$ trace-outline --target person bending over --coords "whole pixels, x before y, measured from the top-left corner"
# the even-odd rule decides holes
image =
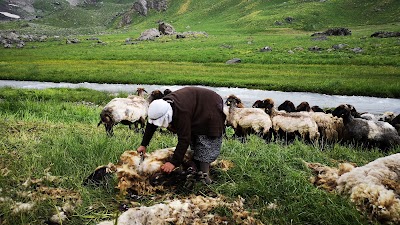
[[[208,184],[212,182],[209,175],[210,163],[216,160],[220,153],[222,142],[222,135],[225,128],[225,115],[223,112],[223,100],[220,95],[213,91],[205,88],[195,87],[185,87],[167,95],[161,99],[153,101],[149,106],[148,113],[148,120],[141,144],[136,150],[140,153],[144,153],[158,127],[163,127],[177,134],[178,140],[174,153],[171,159],[161,166],[161,170],[166,173],[169,173],[182,164],[186,152],[189,146],[194,152],[194,159],[201,179]]]

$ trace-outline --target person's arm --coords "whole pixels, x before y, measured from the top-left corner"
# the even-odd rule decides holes
[[[138,152],[142,152],[146,153],[146,148],[149,144],[152,138],[154,133],[158,127],[153,124],[150,124],[148,121],[145,128],[145,132],[142,139],[141,146],[139,146],[137,150]]]

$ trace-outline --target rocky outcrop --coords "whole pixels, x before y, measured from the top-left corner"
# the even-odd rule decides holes
[[[159,28],[158,28],[161,34],[166,35],[172,35],[176,33],[175,29],[174,28],[172,25],[164,22],[160,22],[159,24]]]
[[[157,11],[165,11],[167,8],[167,0],[137,0],[133,5],[133,7],[132,8],[141,15],[146,16],[147,16],[149,10],[152,9],[156,10]]]
[[[330,29],[329,29],[324,32],[318,32],[311,35],[312,36],[326,35],[327,36],[346,36],[351,35],[351,31],[349,29],[345,28],[332,28]]]
[[[137,39],[138,41],[153,40],[158,37],[161,36],[160,32],[155,28],[151,28],[153,29],[149,29],[141,33],[140,37]]]

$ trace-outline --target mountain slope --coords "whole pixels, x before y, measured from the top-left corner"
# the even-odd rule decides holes
[[[160,0],[137,0],[143,4],[147,4],[148,12],[146,17],[142,15],[133,7],[136,0],[106,0],[102,1],[90,0],[12,0],[8,1],[0,0],[0,11],[6,11],[14,8],[15,13],[21,12],[25,9],[28,20],[36,17],[28,25],[22,21],[12,22],[7,25],[0,23],[0,29],[5,29],[13,26],[26,27],[32,26],[31,23],[41,26],[49,26],[53,28],[69,28],[86,30],[90,27],[99,31],[109,29],[115,30],[121,28],[121,24],[125,25],[124,29],[143,29],[155,26],[156,22],[161,20],[171,23],[179,30],[189,29],[194,30],[203,30],[217,32],[233,31],[238,32],[258,32],[267,30],[272,27],[286,27],[303,30],[311,31],[324,29],[330,27],[341,27],[371,25],[380,25],[400,22],[399,14],[400,8],[400,1],[396,0],[259,0],[203,0],[199,1],[191,0],[168,0],[168,9],[159,11],[150,8]]]

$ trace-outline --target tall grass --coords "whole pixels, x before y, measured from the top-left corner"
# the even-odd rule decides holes
[[[65,189],[78,194],[81,200],[73,214],[65,224],[93,224],[105,219],[111,219],[118,211],[119,205],[127,202],[114,188],[116,180],[110,179],[108,185],[97,187],[83,186],[82,181],[98,166],[111,162],[116,163],[123,151],[135,149],[140,143],[142,135],[122,125],[115,126],[115,136],[111,138],[107,137],[103,127],[97,127],[100,110],[111,96],[105,93],[83,89],[79,90],[71,89],[26,90],[3,88],[0,92],[0,132],[4,135],[0,137],[1,174],[0,179],[0,197],[11,197],[14,201],[26,202],[30,199],[20,194],[27,191],[22,184],[28,179],[42,178],[47,172],[62,179],[58,182],[47,183],[52,187]],[[312,185],[307,179],[312,175],[303,162],[318,162],[335,167],[340,162],[352,162],[358,165],[363,165],[379,157],[399,151],[399,147],[387,153],[355,147],[336,144],[322,150],[315,146],[298,141],[288,145],[279,142],[267,143],[256,136],[251,136],[245,144],[231,138],[223,140],[220,159],[232,160],[234,167],[227,171],[213,170],[214,183],[209,188],[199,184],[193,189],[193,193],[211,191],[233,198],[240,195],[246,199],[245,208],[257,213],[257,218],[266,224],[369,224],[367,215],[357,211],[355,207],[347,198],[320,190]],[[33,209],[27,212],[13,213],[11,209],[12,203],[7,201],[0,202],[0,217],[3,224],[41,224],[48,220],[56,211],[56,206],[62,206],[67,199],[57,199],[37,200]],[[175,135],[156,132],[148,151],[175,146],[177,139]],[[139,203],[146,204],[155,201],[145,196]],[[269,207],[271,203],[278,205],[274,210]],[[35,189],[29,189],[32,193],[36,193]]]

